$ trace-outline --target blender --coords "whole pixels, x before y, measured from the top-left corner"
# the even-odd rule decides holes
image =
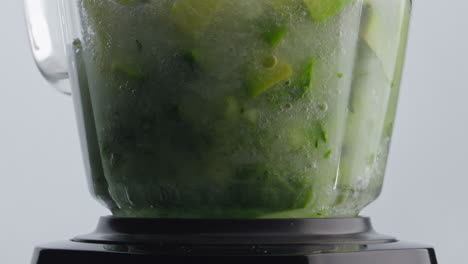
[[[71,93],[74,102],[88,181],[93,196],[112,212],[112,216],[102,217],[95,231],[64,242],[36,247],[33,264],[76,263],[257,263],[396,264],[437,264],[433,247],[403,242],[375,232],[369,218],[358,216],[361,210],[377,198],[381,191],[396,110],[405,52],[411,7],[411,0],[42,0],[24,0],[34,59],[45,78],[64,93]]]

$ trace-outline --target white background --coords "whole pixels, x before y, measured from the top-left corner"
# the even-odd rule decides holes
[[[380,232],[395,235],[402,239],[435,245],[441,264],[468,263],[468,85],[468,2],[464,0],[419,0],[415,5],[405,73],[396,127],[384,192],[363,214],[373,216],[374,223]],[[82,163],[71,99],[51,89],[35,68],[28,49],[20,0],[2,0],[0,11],[0,231],[0,263],[11,264],[28,264],[35,244],[66,239],[92,230],[98,216],[108,214],[88,193]]]

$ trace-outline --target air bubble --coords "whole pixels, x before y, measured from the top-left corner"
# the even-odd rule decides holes
[[[326,103],[320,103],[318,106],[320,110],[320,111],[325,112],[328,110],[328,104]]]
[[[270,56],[269,56],[265,59],[263,61],[263,66],[266,68],[271,68],[275,67],[278,61],[276,56],[272,55]]]

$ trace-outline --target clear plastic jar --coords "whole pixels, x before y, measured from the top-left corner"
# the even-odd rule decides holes
[[[411,5],[408,0],[70,0],[60,2],[58,12],[66,27],[61,28],[67,49],[66,56],[55,53],[49,55],[70,63],[68,69],[64,69],[72,79],[72,92],[76,105],[84,152],[93,194],[117,216],[136,217],[209,218],[282,218],[339,217],[355,216],[379,195],[382,186],[400,84]],[[39,65],[44,73],[55,70],[35,53]],[[41,11],[31,11],[33,0],[25,0],[32,15]],[[59,79],[64,76],[45,74],[50,79]],[[53,14],[46,13],[44,18],[49,21]],[[51,34],[53,43],[61,40]],[[31,25],[40,20],[32,16]]]

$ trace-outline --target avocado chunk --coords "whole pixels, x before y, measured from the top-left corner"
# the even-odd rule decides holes
[[[307,8],[312,18],[315,22],[323,22],[333,17],[342,11],[348,5],[356,0],[303,0],[303,1]]]
[[[304,99],[310,99],[312,94],[313,85],[314,79],[314,71],[318,60],[314,58],[308,61],[307,64],[302,66],[302,71],[298,71],[297,75],[290,78],[291,80],[290,82],[286,82],[281,89],[276,89],[275,92],[270,94],[268,98],[268,101],[271,106],[276,109],[279,109],[283,106],[290,104],[295,104],[299,100]]]
[[[248,85],[248,96],[255,97],[265,92],[277,84],[290,78],[293,72],[291,65],[283,62],[277,62],[273,65],[269,64],[272,60],[267,58],[258,71],[256,71],[254,76],[251,76]]]

